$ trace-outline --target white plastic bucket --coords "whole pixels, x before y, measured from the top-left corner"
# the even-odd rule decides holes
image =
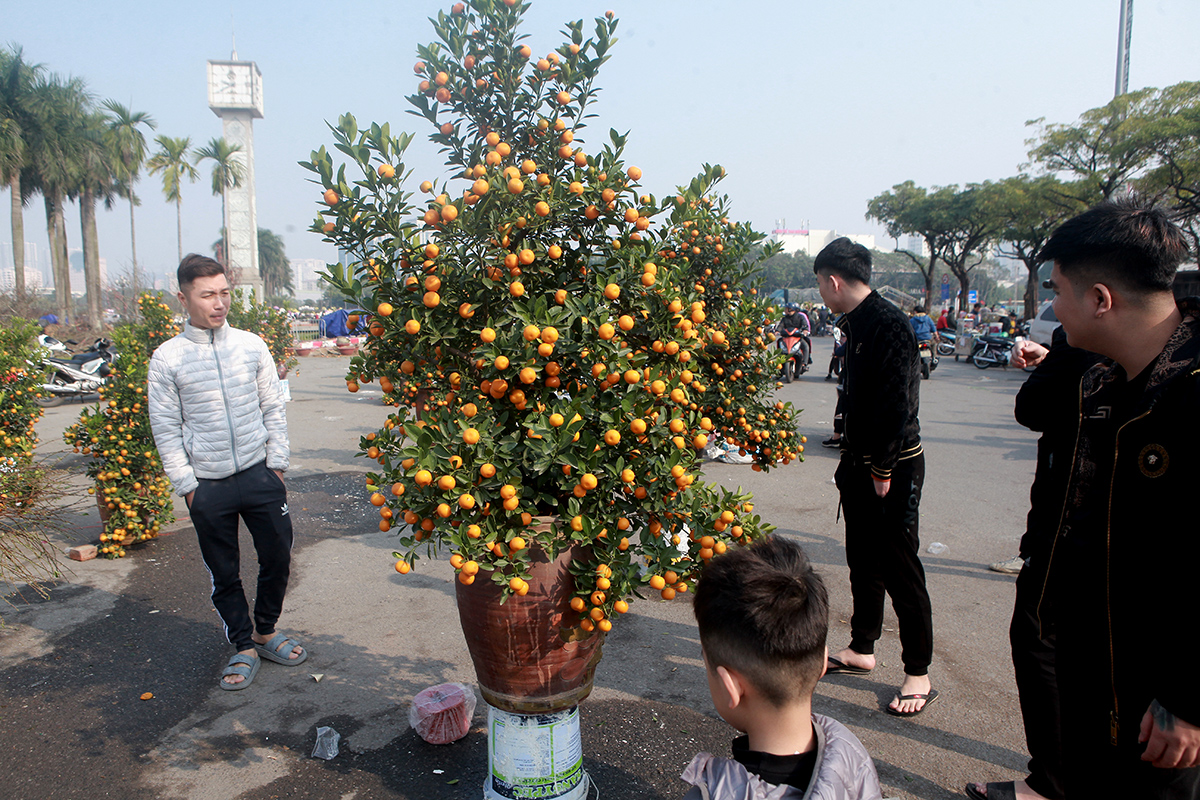
[[[585,800],[589,782],[583,767],[578,708],[540,715],[523,715],[506,712],[488,705],[488,773],[485,779],[484,796],[488,800]]]

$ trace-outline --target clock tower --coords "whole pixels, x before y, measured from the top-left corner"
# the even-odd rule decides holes
[[[255,290],[259,301],[263,301],[263,285],[259,269],[252,120],[263,116],[262,75],[254,62],[239,61],[235,50],[230,61],[208,60],[208,102],[211,109],[223,121],[223,138],[231,145],[238,145],[241,149],[232,156],[242,164],[243,174],[240,186],[226,190],[225,219],[226,265],[230,272],[231,282]]]

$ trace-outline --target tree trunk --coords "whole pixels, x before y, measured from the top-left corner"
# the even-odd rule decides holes
[[[1038,278],[1038,264],[1035,258],[1025,261],[1028,273],[1024,296],[1024,309],[1025,319],[1032,319],[1037,312],[1038,304],[1037,302],[1040,285]]]
[[[48,237],[55,288],[55,304],[60,324],[68,324],[71,298],[70,293],[69,263],[66,256],[66,234],[62,211],[61,202],[56,192],[52,191],[44,194],[44,201],[46,212]]]
[[[19,169],[15,171],[10,181],[11,203],[11,218],[13,261],[15,277],[14,295],[19,308],[23,302],[26,294],[24,246],[23,209]]]
[[[959,281],[960,285],[960,290],[959,307],[961,311],[966,311],[970,309],[969,293],[970,289],[970,282],[969,275],[965,270],[961,272],[952,270]]]
[[[85,285],[88,321],[92,331],[98,334],[102,327],[103,320],[98,248],[98,232],[96,222],[94,192],[85,189],[80,198],[80,208],[82,235]]]
[[[181,263],[183,259],[182,237],[181,216],[181,197],[177,196],[176,202],[177,208],[177,229],[178,259]]]
[[[130,209],[131,247],[132,271],[133,315],[132,319],[136,322],[138,305],[137,301],[138,293],[138,266],[136,252],[136,242],[134,216],[134,193],[131,185],[129,199]]]
[[[932,313],[934,302],[933,294],[935,273],[935,269],[937,260],[936,256],[931,254],[927,269],[924,274],[925,284],[925,304],[927,313]]]

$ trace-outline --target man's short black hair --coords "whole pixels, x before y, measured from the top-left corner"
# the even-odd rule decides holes
[[[177,272],[177,279],[180,290],[191,284],[196,279],[200,277],[207,277],[226,273],[225,267],[217,261],[209,257],[198,254],[192,253],[185,256],[180,263]]]
[[[919,305],[914,308],[914,314],[923,315],[927,313],[927,309],[921,305]]]
[[[826,588],[799,546],[778,536],[769,536],[743,548],[736,548],[711,560],[705,568],[695,590],[694,607],[702,646],[711,670],[721,666],[740,672],[771,703],[779,708],[810,696],[823,670],[828,624],[828,600]]]
[[[1171,291],[1176,269],[1188,254],[1184,233],[1171,221],[1165,211],[1141,200],[1129,198],[1103,202],[1068,220],[1056,229],[1038,255],[1039,262],[1052,261],[1074,282],[1111,284],[1134,295]]]
[[[814,260],[814,274],[833,274],[865,284],[870,282],[872,262],[870,251],[862,245],[854,243],[846,237],[839,237],[823,248]]]

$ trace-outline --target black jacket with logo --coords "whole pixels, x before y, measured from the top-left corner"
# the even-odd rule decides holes
[[[1120,367],[1107,359],[1085,372],[1079,391],[1078,430],[1064,508],[1051,551],[1050,573],[1042,603],[1052,596],[1060,639],[1068,632],[1095,667],[1095,673],[1081,677],[1098,688],[1096,702],[1105,704],[1123,742],[1135,747],[1139,723],[1152,699],[1191,724],[1200,724],[1200,685],[1195,678],[1195,665],[1200,662],[1200,640],[1195,631],[1197,608],[1196,574],[1200,561],[1200,534],[1196,522],[1196,494],[1200,468],[1200,297],[1179,302],[1184,318],[1152,365],[1129,381]],[[1147,653],[1164,653],[1174,668],[1147,669]]]
[[[839,323],[847,338],[845,377],[844,429],[841,449],[857,459],[869,464],[873,475],[882,480],[888,479],[898,460],[921,454],[919,417],[920,364],[916,339],[907,316],[873,290],[856,308],[845,315]]]

